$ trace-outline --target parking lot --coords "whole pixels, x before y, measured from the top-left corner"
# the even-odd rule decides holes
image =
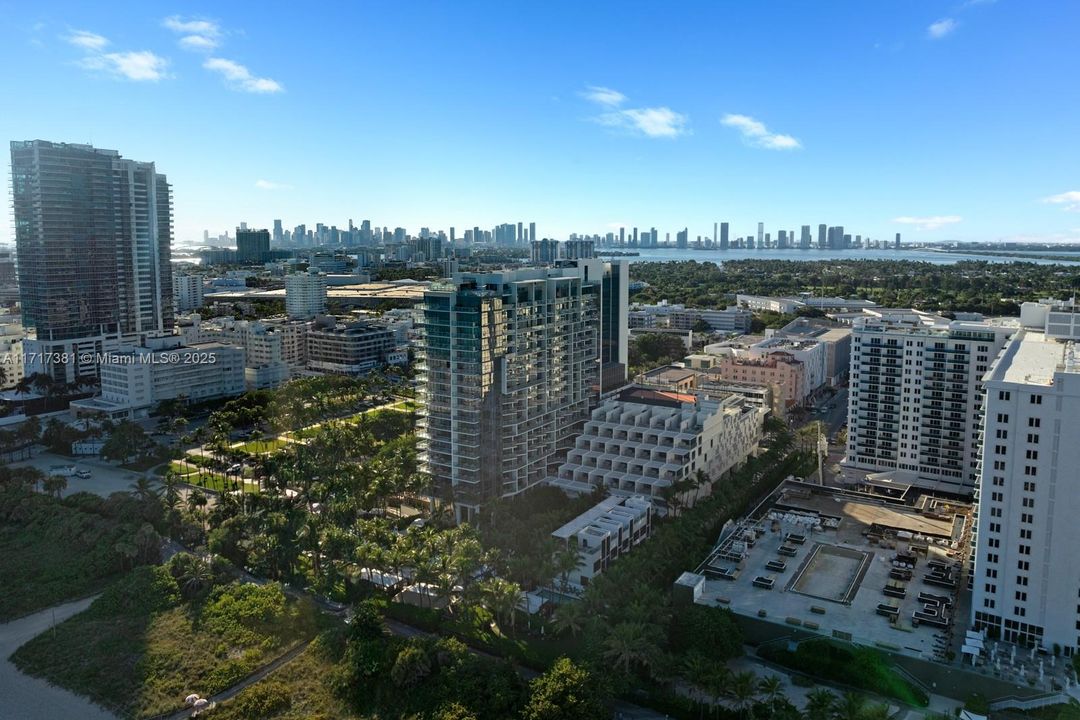
[[[47,452],[43,452],[28,460],[11,463],[12,467],[32,466],[49,475],[52,467],[73,465],[79,470],[89,470],[92,476],[87,479],[72,476],[67,478],[68,484],[62,495],[67,496],[79,492],[90,492],[106,497],[114,492],[130,490],[132,484],[142,477],[149,477],[157,483],[158,479],[153,473],[129,471],[96,458],[73,458]]]
[[[946,629],[955,615],[956,592],[934,577],[935,568],[945,565],[947,574],[956,572],[957,562],[947,555],[948,540],[955,531],[953,518],[931,517],[911,509],[894,507],[873,501],[864,502],[847,495],[807,493],[785,497],[755,522],[744,525],[745,540],[736,540],[698,570],[706,577],[701,603],[728,607],[734,612],[813,630],[827,636],[834,636],[928,659],[944,649]],[[930,597],[941,598],[940,618],[933,615],[935,603]],[[815,516],[826,520],[816,526],[806,520]],[[884,537],[881,528],[892,528]]]

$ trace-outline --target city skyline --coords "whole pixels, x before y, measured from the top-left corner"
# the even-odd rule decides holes
[[[814,218],[842,218],[871,237],[889,238],[898,230],[914,241],[979,240],[1080,241],[1080,181],[1074,176],[1080,143],[1071,129],[1077,100],[1061,92],[1057,72],[1068,60],[1069,35],[1080,10],[1063,4],[1032,10],[1015,2],[969,1],[931,6],[801,7],[792,3],[731,7],[696,6],[677,15],[637,6],[615,17],[604,7],[506,8],[485,4],[337,9],[270,7],[256,18],[228,8],[83,7],[64,2],[5,11],[2,58],[22,71],[1,81],[9,98],[34,97],[34,113],[7,112],[0,125],[5,140],[38,138],[122,148],[135,157],[152,157],[176,184],[176,241],[196,243],[205,227],[220,232],[243,220],[267,228],[274,218],[388,218],[406,227],[491,227],[509,218],[528,217],[556,237],[635,226],[688,227],[690,236],[708,235],[718,217],[743,232],[764,216],[789,229]],[[355,28],[351,42],[317,42],[326,27]],[[4,222],[0,243],[11,244],[11,229]]]

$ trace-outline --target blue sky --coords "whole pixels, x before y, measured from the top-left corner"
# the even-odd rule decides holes
[[[707,235],[714,221],[731,221],[733,235],[750,233],[762,219],[770,231],[826,222],[874,236],[932,240],[1080,240],[1080,94],[1077,83],[1080,2],[873,0],[842,2],[430,2],[296,3],[0,2],[0,140],[38,138],[96,144],[140,160],[154,160],[174,185],[177,239],[193,241],[244,222],[259,225],[372,220],[376,225],[446,228],[536,220],[541,235],[607,231],[622,224]],[[0,243],[10,241],[10,223],[1,223]]]

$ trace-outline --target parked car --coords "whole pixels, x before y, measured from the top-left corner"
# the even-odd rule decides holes
[[[92,477],[91,471],[84,469],[75,472],[75,476],[81,479],[88,479]]]

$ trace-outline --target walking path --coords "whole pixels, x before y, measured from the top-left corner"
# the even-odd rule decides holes
[[[55,720],[59,718],[78,718],[82,720],[116,720],[115,716],[87,699],[39,679],[21,673],[8,658],[16,649],[33,638],[47,631],[53,626],[86,609],[95,598],[91,597],[53,607],[0,626],[0,698],[4,699],[0,707],[0,720]]]
[[[284,665],[290,662],[303,652],[312,641],[308,640],[290,650],[269,663],[237,684],[217,694],[206,698],[212,706],[232,698],[250,686],[264,679],[269,675]],[[167,716],[167,720],[184,720],[192,716],[192,710],[187,708]]]

